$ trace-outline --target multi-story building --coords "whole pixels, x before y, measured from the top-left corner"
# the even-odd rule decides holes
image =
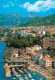
[[[45,39],[44,37],[42,41],[43,45],[43,48],[49,48],[47,47],[54,48],[55,48],[55,37],[45,37]]]
[[[40,64],[41,60],[43,56],[41,53],[36,53],[35,59],[35,63],[38,64]]]
[[[45,30],[45,32],[47,35],[51,35],[55,34],[55,30]]]
[[[51,69],[52,67],[52,58],[49,58],[51,57],[47,55],[43,58],[42,59],[42,66],[47,69]]]
[[[37,53],[33,52],[32,54],[31,52],[31,58],[34,62],[35,61],[36,64],[39,64],[42,58],[43,57],[41,53]]]

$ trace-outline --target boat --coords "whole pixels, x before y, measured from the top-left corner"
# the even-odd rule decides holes
[[[31,78],[33,77],[29,74],[27,75]]]
[[[24,72],[18,68],[16,68],[20,73],[24,74]]]
[[[12,70],[13,74],[17,77],[19,77],[18,73],[15,71],[15,68],[12,68]]]
[[[29,79],[28,78],[26,74],[25,79]]]
[[[29,72],[25,69],[24,70],[25,72]]]
[[[21,74],[19,74],[19,77],[21,77]]]
[[[11,78],[15,80],[17,78]]]
[[[42,80],[43,80],[43,78],[39,79]]]
[[[39,77],[36,78],[39,79]]]
[[[20,80],[24,80],[23,77],[19,77]]]
[[[32,73],[35,75],[36,75],[36,73]]]

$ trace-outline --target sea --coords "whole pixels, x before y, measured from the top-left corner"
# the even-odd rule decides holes
[[[46,78],[39,74],[35,72],[29,71],[27,69],[27,73],[26,71],[25,74],[18,73],[23,77],[24,80],[33,80],[31,79],[35,80],[40,80],[42,77],[43,79],[42,80],[46,80]],[[13,80],[14,77],[15,79],[16,80],[21,80],[13,74],[12,75],[10,78],[6,78],[5,75],[4,65],[6,65],[4,63],[0,63],[0,80]],[[5,48],[6,50],[6,44],[1,42],[0,43],[0,62],[6,61],[3,59]],[[31,74],[32,78],[30,78],[28,75],[28,73]],[[26,77],[27,75],[28,79],[25,79],[25,75]]]

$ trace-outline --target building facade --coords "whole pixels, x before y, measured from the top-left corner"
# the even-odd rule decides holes
[[[50,47],[51,48],[55,48],[55,37],[45,37],[45,39],[44,37],[42,41],[43,49]]]

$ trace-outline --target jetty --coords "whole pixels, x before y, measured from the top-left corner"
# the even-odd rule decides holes
[[[11,72],[10,67],[9,69],[7,62],[4,67],[6,73],[5,76],[7,77],[11,77]]]

